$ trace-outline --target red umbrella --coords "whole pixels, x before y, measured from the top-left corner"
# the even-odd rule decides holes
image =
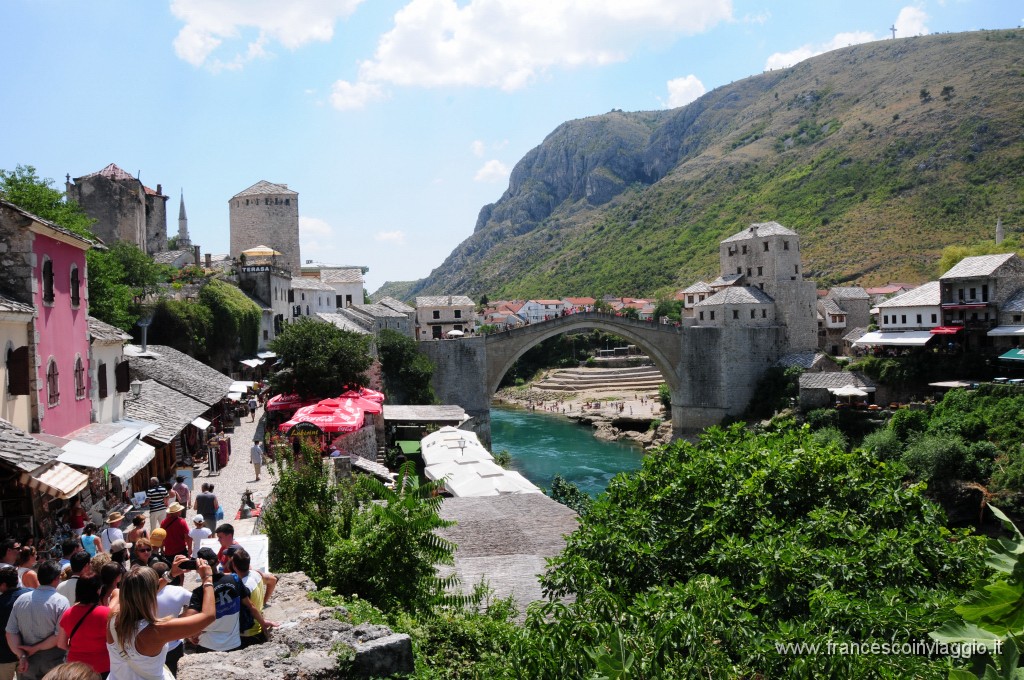
[[[302,399],[296,394],[279,394],[272,397],[267,401],[266,408],[267,411],[283,411],[294,410],[298,408],[315,404],[315,400]]]
[[[312,423],[327,433],[348,432],[356,431],[362,427],[364,422],[363,412],[356,410],[347,410],[318,404],[313,406],[308,406],[298,409],[291,419],[278,427],[281,432],[286,432],[300,422]]]
[[[357,409],[366,413],[379,414],[383,412],[383,407],[380,403],[364,398],[357,397],[353,398],[348,398],[344,399],[344,408]]]
[[[348,390],[341,395],[341,397],[350,398],[354,398],[359,397],[382,404],[386,396],[381,392],[365,387],[361,387],[357,390],[353,389]]]

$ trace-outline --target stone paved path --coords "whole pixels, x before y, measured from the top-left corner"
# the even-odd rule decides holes
[[[227,435],[232,439],[231,456],[229,462],[217,472],[210,474],[205,461],[196,472],[194,494],[200,490],[202,483],[207,482],[214,484],[214,491],[224,512],[224,521],[234,525],[236,536],[247,536],[254,533],[255,518],[235,520],[235,516],[241,505],[242,494],[247,488],[253,492],[253,501],[260,505],[273,488],[273,478],[265,464],[261,471],[260,481],[255,481],[255,472],[250,460],[250,450],[259,420],[264,413],[262,406],[257,412],[256,422],[249,422],[248,417],[243,418],[240,427],[236,427],[234,433]],[[208,520],[207,527],[215,528]]]

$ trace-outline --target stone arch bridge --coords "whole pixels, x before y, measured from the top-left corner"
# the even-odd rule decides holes
[[[786,345],[785,328],[781,326],[744,327],[674,326],[641,321],[599,312],[587,312],[563,316],[490,335],[421,341],[417,347],[436,364],[433,385],[439,401],[461,405],[473,419],[468,425],[490,446],[490,402],[503,376],[524,353],[547,338],[564,333],[598,329],[629,340],[648,355],[661,372],[671,392],[673,430],[676,436],[720,422],[725,416],[740,414],[750,401],[760,376],[784,353]]]

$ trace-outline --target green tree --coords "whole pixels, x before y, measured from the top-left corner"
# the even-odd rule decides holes
[[[993,241],[984,241],[967,246],[959,245],[948,246],[943,249],[936,267],[936,275],[940,276],[951,269],[965,257],[998,254],[1013,252],[1021,253],[1021,242],[1009,237],[1002,244],[997,244]]]
[[[120,241],[111,244],[107,250],[92,250],[87,253],[90,313],[102,320],[130,332],[141,314],[139,301],[158,290],[159,283],[168,281],[170,274],[170,268],[158,265],[134,244]]]
[[[940,509],[923,495],[924,485],[906,485],[898,466],[884,466],[862,451],[845,452],[831,443],[818,443],[808,428],[786,428],[758,434],[737,426],[708,429],[697,443],[676,442],[648,456],[638,473],[617,476],[595,502],[541,581],[552,601],[530,608],[524,637],[512,653],[518,677],[590,677],[613,659],[632,660],[631,677],[943,677],[949,663],[916,656],[803,656],[780,653],[776,643],[887,642],[918,639],[953,616],[952,607],[983,568],[982,539],[947,529]]]
[[[369,352],[370,336],[341,330],[332,325],[302,317],[297,322],[286,325],[281,334],[269,345],[277,354],[285,367],[271,377],[272,388],[281,393],[296,393],[305,398],[327,398],[337,396],[346,387],[358,387],[366,384],[366,372],[373,362]]]
[[[574,510],[581,516],[586,514],[589,510],[593,500],[576,485],[564,479],[561,475],[556,473],[552,478],[551,487],[549,494],[552,499]]]
[[[224,363],[237,353],[251,356],[257,349],[262,312],[260,308],[237,287],[217,279],[210,279],[200,290],[199,299],[210,311],[216,320],[208,344],[209,353],[219,355]]]
[[[0,170],[0,194],[6,200],[40,217],[52,222],[86,238],[95,238],[90,229],[95,220],[89,218],[77,202],[66,200],[64,193],[53,186],[53,180],[49,178],[42,179],[37,176],[35,167],[28,165],[24,166],[19,164],[13,171]]]
[[[654,318],[658,323],[662,317],[668,317],[672,323],[680,321],[683,304],[683,300],[665,299],[659,299],[654,311]]]
[[[435,368],[431,360],[417,350],[417,341],[392,329],[381,329],[377,339],[377,345],[388,403],[401,404],[432,404],[437,401],[431,385],[431,379]]]

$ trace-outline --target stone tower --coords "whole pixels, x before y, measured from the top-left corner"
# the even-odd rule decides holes
[[[241,252],[259,245],[265,245],[283,254],[277,258],[278,265],[289,270],[297,276],[300,272],[298,193],[288,189],[286,184],[275,184],[262,180],[229,199],[230,253],[233,258],[238,258]]]
[[[135,244],[143,251],[151,255],[166,248],[167,231],[166,220],[166,206],[167,196],[162,195],[162,187],[158,184],[156,190],[147,187],[138,179],[112,163],[101,170],[75,179],[67,178],[66,193],[68,199],[77,201],[89,217],[98,221],[91,228],[99,238],[108,243],[119,240]]]
[[[191,250],[191,243],[188,230],[187,217],[183,197],[183,190],[180,200],[178,223],[178,250]]]

